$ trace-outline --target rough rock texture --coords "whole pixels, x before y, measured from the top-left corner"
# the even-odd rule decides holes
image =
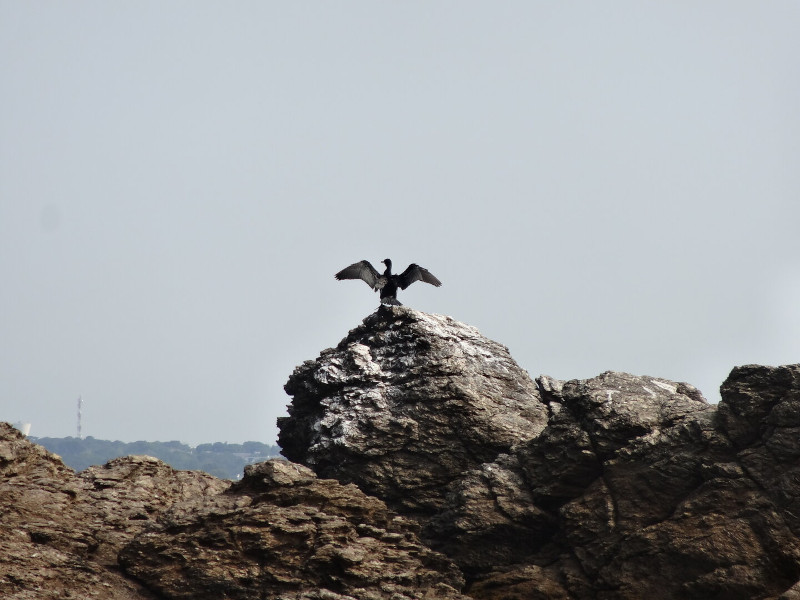
[[[121,458],[76,474],[51,453],[27,440],[7,423],[0,425],[0,598],[18,600],[69,598],[98,598],[114,600],[150,600],[169,598],[274,598],[318,600],[404,600],[421,598],[459,600],[464,578],[451,560],[419,543],[416,524],[390,512],[382,501],[332,480],[320,480],[308,468],[281,460],[249,466],[243,481],[233,484],[200,472],[176,471],[154,457],[138,456]]]
[[[712,407],[693,386],[655,378],[608,372],[589,380],[562,382],[542,375],[533,386],[502,348],[483,339],[473,328],[403,307],[383,307],[337,346],[296,369],[285,388],[294,398],[287,417],[279,421],[284,454],[325,476],[356,484],[422,524],[422,539],[455,560],[469,581],[465,593],[474,598],[655,599],[668,598],[707,599],[800,598],[800,365],[777,367],[736,367],[722,387],[722,403]]]
[[[334,476],[342,482],[356,482],[363,491],[377,496],[407,514],[429,516],[442,508],[446,487],[463,472],[491,460],[514,445],[536,437],[546,425],[547,412],[534,382],[513,360],[505,347],[484,337],[475,329],[444,316],[429,315],[404,307],[381,307],[333,349],[325,350],[317,360],[304,362],[291,376],[285,390],[294,398],[287,417],[279,419],[281,452],[292,461],[310,465],[322,477]]]
[[[75,474],[57,458],[0,423],[0,597],[15,600],[94,597],[115,600],[215,599],[352,600],[483,599],[502,600],[734,599],[800,600],[800,365],[736,367],[722,386],[722,402],[712,407],[692,385],[610,371],[588,380],[559,381],[542,375],[533,382],[501,346],[449,318],[422,314],[404,307],[382,307],[336,347],[297,368],[286,387],[295,399],[280,426],[285,455],[308,466],[276,460],[249,467],[243,481],[232,484],[198,472],[181,472],[149,457],[127,457]]]
[[[415,535],[415,525],[389,511],[384,503],[359,491],[355,486],[317,478],[311,470],[279,459],[246,467],[245,478],[221,495],[175,506],[159,517],[160,526],[142,535],[124,549],[119,558],[126,571],[170,599],[330,598],[403,599],[420,598],[454,599],[464,598],[456,591],[464,585],[460,572],[451,561],[421,544]]]
[[[0,523],[0,597],[17,599],[76,598],[101,598],[127,600],[153,597],[147,591],[119,574],[116,564],[117,552],[152,521],[155,513],[177,501],[220,492],[230,484],[198,472],[177,472],[162,462],[149,457],[129,457],[112,461],[104,467],[94,467],[78,475],[64,465],[57,456],[30,442],[8,424],[0,422],[0,505],[2,512]]]

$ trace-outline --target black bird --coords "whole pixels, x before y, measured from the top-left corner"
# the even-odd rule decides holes
[[[355,263],[338,272],[335,276],[336,280],[353,279],[362,279],[375,291],[380,290],[381,304],[402,305],[396,298],[398,288],[405,289],[416,281],[422,281],[433,285],[437,287],[441,286],[441,282],[425,268],[413,263],[407,267],[405,271],[400,274],[391,274],[392,263],[390,259],[385,259],[381,262],[387,267],[382,275],[366,260]]]

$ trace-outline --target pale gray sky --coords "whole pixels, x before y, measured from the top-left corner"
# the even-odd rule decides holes
[[[400,296],[407,305],[467,322],[504,345],[531,375],[586,379],[608,369],[688,381],[716,402],[719,385],[736,363],[800,363],[800,3],[793,1],[628,2],[436,1],[373,2],[111,2],[0,2],[0,420],[32,422],[34,436],[75,435],[77,397],[84,397],[83,434],[112,440],[273,441],[288,399],[281,388],[294,366],[336,343],[378,306],[378,297],[359,281],[336,282],[332,274],[355,260],[391,258],[400,269],[417,261],[445,282],[439,289],[417,283]]]

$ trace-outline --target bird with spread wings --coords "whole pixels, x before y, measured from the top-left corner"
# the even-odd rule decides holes
[[[414,263],[410,264],[401,274],[391,274],[392,263],[390,259],[385,259],[381,262],[386,266],[384,273],[380,274],[369,261],[365,260],[355,263],[343,269],[335,275],[336,280],[353,279],[360,279],[364,281],[375,291],[380,291],[380,299],[382,304],[402,305],[396,298],[398,289],[405,289],[416,281],[422,281],[438,287],[442,285],[438,279],[426,269]]]

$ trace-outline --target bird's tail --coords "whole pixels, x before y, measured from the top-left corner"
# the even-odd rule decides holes
[[[381,299],[381,304],[393,305],[398,306],[402,306],[402,303],[395,298],[391,297],[386,297]]]

